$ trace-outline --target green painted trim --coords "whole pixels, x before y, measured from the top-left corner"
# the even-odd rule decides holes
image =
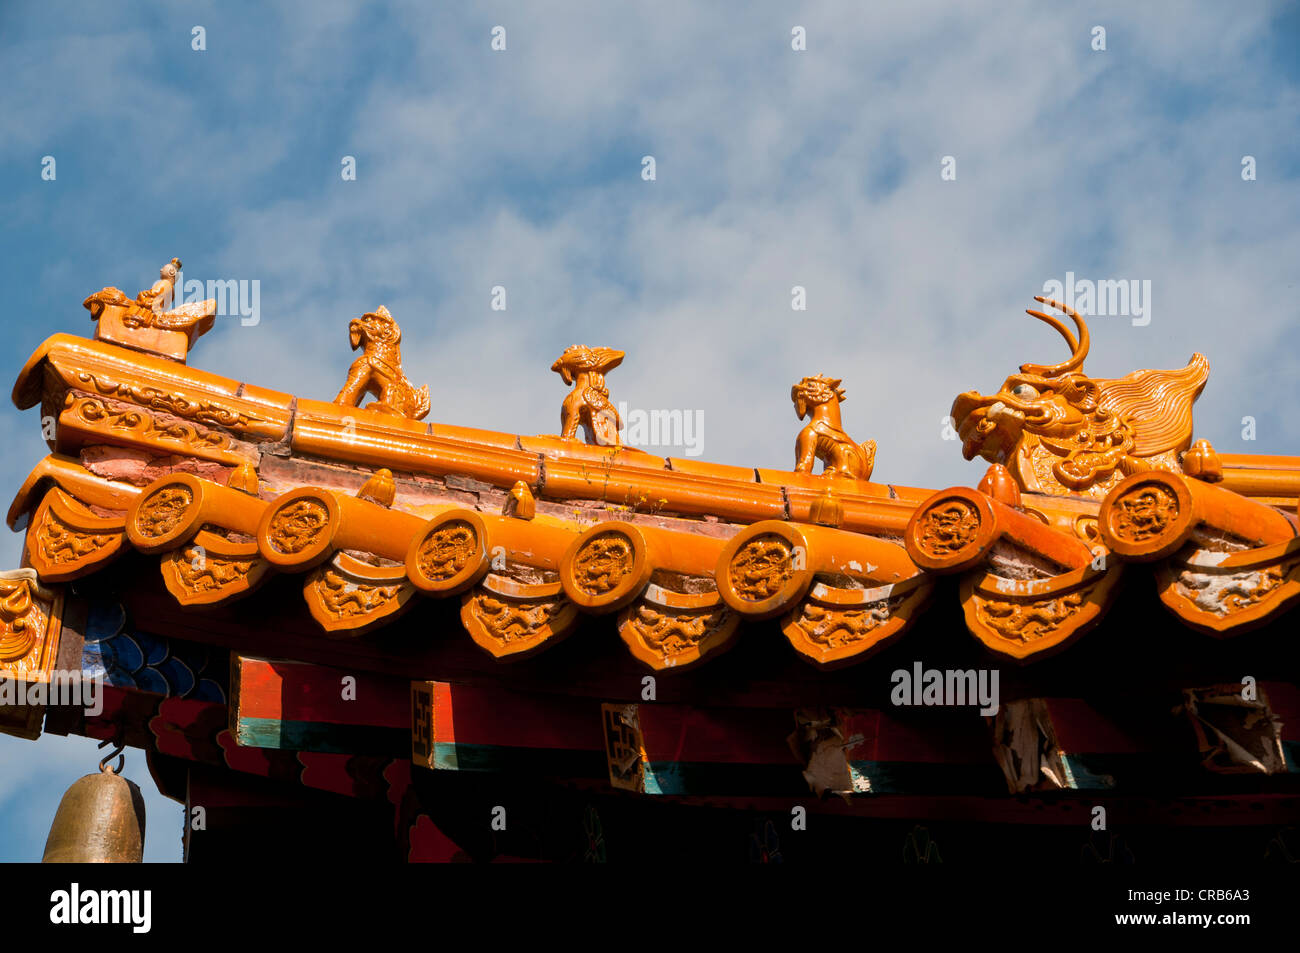
[[[350,754],[409,754],[410,738],[408,730],[403,729],[257,718],[240,718],[236,726],[236,742],[245,747]]]
[[[521,772],[551,777],[608,778],[608,769],[604,752],[562,749],[527,748],[506,746],[436,742],[433,746],[433,770],[515,773]]]

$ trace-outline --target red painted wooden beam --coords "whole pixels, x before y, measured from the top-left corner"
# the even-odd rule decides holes
[[[300,662],[275,661],[236,655],[232,657],[231,728],[240,746],[351,754],[401,754],[406,751],[411,722],[406,681],[364,672],[353,672]]]

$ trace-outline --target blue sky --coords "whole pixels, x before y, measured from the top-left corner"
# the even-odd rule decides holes
[[[1300,423],[1294,415],[1300,210],[1300,15],[1295,4],[1126,3],[862,4],[852,2],[369,4],[315,0],[257,3],[7,2],[0,4],[0,278],[7,293],[1,377],[8,382],[48,334],[93,332],[82,298],[108,284],[135,294],[173,254],[184,259],[186,278],[260,281],[261,323],[222,319],[191,353],[194,366],[305,396],[332,399],[348,366],[347,320],[384,303],[403,325],[406,370],[432,392],[431,420],[523,433],[555,433],[564,386],[548,367],[569,343],[606,344],[629,354],[609,379],[614,398],[634,408],[700,411],[706,460],[789,468],[797,428],[789,386],[807,373],[843,377],[848,432],[878,441],[876,479],[932,488],[978,481],[984,465],[964,462],[940,424],[957,392],[993,389],[1022,362],[1061,360],[1062,341],[1021,312],[1052,278],[1151,280],[1151,323],[1111,316],[1092,319],[1091,374],[1115,377],[1142,366],[1179,367],[1198,349],[1213,369],[1196,414],[1196,432],[1227,452],[1300,453]],[[37,744],[0,737],[0,860],[37,860],[59,794],[98,760],[92,743],[48,737]],[[36,413],[0,412],[0,481],[13,491],[44,452]],[[179,858],[180,807],[152,795],[149,859]],[[808,311],[791,312],[792,286],[807,288]],[[4,541],[4,566],[18,565],[18,535]],[[507,311],[489,308],[494,285],[507,288]],[[1242,417],[1256,418],[1258,441],[1241,440]],[[656,157],[656,181],[641,180],[642,156]],[[152,788],[138,752],[127,773]],[[506,27],[506,51],[490,49],[493,26]],[[356,157],[356,181],[341,179],[342,156]],[[942,157],[956,157],[956,180],[940,179]],[[793,26],[806,28],[807,50],[791,50]],[[1256,157],[1257,180],[1241,180],[1245,155]],[[193,26],[206,28],[206,51],[191,49]],[[1095,25],[1106,27],[1106,51],[1091,49]],[[56,180],[40,178],[45,155],[56,158]]]

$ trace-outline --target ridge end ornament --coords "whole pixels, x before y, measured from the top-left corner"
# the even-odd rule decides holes
[[[1021,364],[1020,373],[1009,376],[995,394],[985,395],[972,391],[957,396],[950,414],[962,442],[963,456],[969,460],[978,455],[992,463],[1004,464],[1022,491],[1065,495],[1078,494],[1100,499],[1129,475],[1150,469],[1185,474],[1183,454],[1191,445],[1194,403],[1208,381],[1209,365],[1205,357],[1196,352],[1184,368],[1176,370],[1138,370],[1118,379],[1091,378],[1082,371],[1090,346],[1087,324],[1074,308],[1043,296],[1034,299],[1072,319],[1078,336],[1058,317],[1032,308],[1025,312],[1055,329],[1070,347],[1070,357],[1057,365]]]
[[[621,418],[610,400],[605,374],[619,366],[625,356],[624,352],[604,347],[593,348],[582,345],[572,345],[553,363],[551,370],[560,374],[566,384],[572,385],[573,389],[563,402],[561,410],[561,439],[572,440],[577,438],[577,429],[582,426],[587,444],[620,447]]]
[[[378,397],[365,409],[421,421],[429,412],[430,402],[427,384],[417,390],[403,372],[400,348],[401,329],[386,307],[381,305],[373,312],[369,312],[349,322],[349,338],[352,350],[362,349],[362,354],[351,365],[345,383],[333,403],[358,408],[367,393]]]
[[[42,585],[36,571],[30,567],[0,572],[0,678],[49,682],[57,656],[60,627],[59,592]]]
[[[822,476],[831,477],[837,476],[866,481],[870,480],[874,467],[876,444],[873,439],[860,444],[853,441],[842,427],[840,405],[846,399],[841,379],[833,379],[820,375],[805,377],[791,388],[791,398],[798,418],[802,420],[807,416],[811,418],[796,437],[796,472],[811,474],[816,461],[821,459],[823,466]]]
[[[213,299],[177,304],[176,285],[183,267],[180,258],[173,258],[160,268],[160,278],[148,289],[142,290],[133,300],[116,287],[109,286],[87,297],[82,303],[96,323],[95,339],[138,349],[184,363],[188,352],[199,337],[212,328],[217,311],[217,301]]]

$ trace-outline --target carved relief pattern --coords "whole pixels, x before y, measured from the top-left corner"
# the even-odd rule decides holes
[[[33,596],[30,580],[25,578],[0,580],[0,663],[9,663],[26,658],[44,631],[44,619]]]
[[[1183,569],[1177,577],[1176,591],[1202,610],[1223,616],[1258,604],[1282,585],[1286,574],[1282,566],[1273,565],[1234,573],[1209,573],[1188,567]]]
[[[402,588],[401,583],[388,585],[360,582],[346,577],[332,568],[326,568],[317,572],[313,585],[327,611],[338,619],[353,618],[371,613],[397,597]]]
[[[142,536],[149,538],[162,537],[175,530],[184,518],[194,499],[192,490],[182,483],[163,487],[144,500],[138,509],[136,519],[136,527]]]
[[[168,554],[172,561],[176,574],[184,588],[197,595],[222,590],[247,579],[255,564],[255,559],[233,559],[215,555],[195,545],[184,547],[177,553]]]
[[[873,631],[891,619],[894,613],[904,602],[905,596],[897,596],[854,608],[833,608],[806,601],[802,605],[794,621],[812,642],[825,648],[838,648],[856,643],[869,637]]]
[[[1034,642],[1052,634],[1068,619],[1080,611],[1091,591],[1090,587],[1074,592],[1039,601],[1027,602],[1014,602],[977,597],[976,606],[976,618],[1000,635],[1010,640],[1024,643]]]
[[[56,594],[41,587],[32,569],[0,573],[0,669],[5,677],[25,680],[48,681],[57,653],[59,624],[55,614]]]
[[[665,613],[651,606],[639,605],[627,620],[642,643],[666,661],[697,651],[701,643],[711,635],[730,623],[733,613],[725,607],[718,607],[708,611]]]
[[[78,562],[113,542],[117,534],[99,534],[79,530],[63,524],[48,507],[36,534],[37,543],[43,558],[50,564],[59,565]]]
[[[623,534],[610,532],[594,536],[581,547],[575,556],[573,573],[576,584],[585,593],[596,596],[609,592],[616,588],[623,578],[633,570],[635,554],[631,540]]]
[[[1132,451],[1134,444],[1133,436],[1126,422],[1112,417],[1095,421],[1067,439],[1057,439],[1046,433],[1038,435],[1038,439],[1057,458],[1051,467],[1051,473],[1059,484],[1075,492],[1084,491],[1097,486],[1112,485],[1123,479],[1123,474],[1117,469],[1124,458]],[[1052,459],[1038,454],[1040,466]]]
[[[1178,499],[1166,486],[1155,483],[1142,483],[1133,487],[1113,502],[1110,519],[1111,529],[1117,538],[1133,543],[1140,543],[1161,535],[1178,516]]]
[[[519,641],[531,639],[541,636],[552,621],[557,619],[568,606],[567,602],[560,598],[516,601],[499,598],[491,594],[479,592],[469,600],[470,612],[493,640],[504,646]]]
[[[193,426],[181,423],[163,423],[143,410],[118,410],[110,407],[103,401],[95,397],[81,397],[69,392],[65,400],[65,407],[86,423],[102,429],[125,431],[136,437],[162,439],[177,442],[195,450],[226,450],[230,445],[230,439],[223,434],[201,431]]]
[[[1097,518],[1085,515],[1077,517],[1074,522],[1074,530],[1077,537],[1092,548],[1102,543],[1102,539]]]
[[[935,557],[944,557],[958,553],[976,539],[980,523],[980,515],[974,505],[964,499],[948,499],[939,502],[924,513],[920,523],[917,542],[923,551]]]
[[[210,425],[231,428],[245,427],[261,421],[262,417],[225,407],[212,401],[190,399],[180,395],[170,394],[158,388],[129,382],[119,383],[99,378],[88,372],[79,372],[76,377],[79,382],[92,386],[99,394],[124,400],[154,409],[167,412],[187,420],[193,420]]]
[[[1027,465],[1034,479],[1031,484],[1021,480],[1022,488],[1051,493],[1068,493],[1085,494],[1097,499],[1104,498],[1110,490],[1124,479],[1126,474],[1117,467],[1123,455],[1115,457],[1113,470],[1098,466],[1088,469],[1082,466],[1084,461],[1071,457],[1064,460],[1036,435],[1026,434],[1015,472],[1022,473],[1019,468]]]
[[[452,520],[440,526],[424,540],[418,551],[418,565],[426,578],[439,582],[453,578],[462,572],[478,552],[478,539],[474,527],[465,520]]]
[[[308,497],[291,501],[275,513],[270,522],[268,536],[271,543],[278,551],[291,556],[300,552],[313,544],[329,523],[329,513],[325,503]]]
[[[756,602],[772,597],[779,592],[794,575],[794,549],[791,543],[783,537],[772,533],[763,533],[748,541],[737,550],[730,563],[729,570],[734,591],[742,598]]]

